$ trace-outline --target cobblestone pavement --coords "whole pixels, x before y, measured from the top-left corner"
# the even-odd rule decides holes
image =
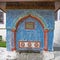
[[[20,53],[18,56],[17,60],[44,60],[42,59],[43,57],[41,53]],[[54,59],[51,60],[60,60],[60,51],[54,51]]]
[[[7,60],[6,58],[11,58],[9,59],[8,60],[42,60],[43,56],[42,53],[18,53],[10,51],[7,51],[6,48],[0,48],[0,60]],[[54,54],[54,59],[51,60],[60,60],[60,51],[55,51],[53,52]],[[48,54],[47,53],[47,55],[48,55]]]
[[[16,60],[42,60],[42,55],[39,53],[22,53],[18,55],[18,59]]]

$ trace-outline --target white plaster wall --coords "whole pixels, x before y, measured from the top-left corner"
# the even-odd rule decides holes
[[[3,41],[6,41],[6,13],[4,13],[4,18],[3,23],[0,23],[0,36],[2,36]]]
[[[56,47],[60,47],[60,20],[56,21],[55,20],[55,25],[54,36],[54,46]]]

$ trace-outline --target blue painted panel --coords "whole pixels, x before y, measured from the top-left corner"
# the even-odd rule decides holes
[[[6,43],[7,41],[7,50],[10,51],[11,51],[12,48],[14,48],[14,34],[15,33],[11,32],[12,31],[8,29],[6,35],[7,35],[6,39],[7,39]]]
[[[54,16],[54,10],[43,10],[35,9],[37,10],[32,9],[34,10],[30,9],[23,9],[19,10],[8,10],[6,16],[7,14],[7,19],[6,23],[7,21],[6,27],[8,28],[12,28],[16,26],[13,24],[16,24],[16,21],[20,18],[18,17],[22,18],[22,17],[27,15],[30,14],[34,15],[35,16],[39,16],[37,17],[44,21],[47,26],[48,29],[54,29],[54,19],[55,21]]]
[[[39,22],[34,19],[30,17],[28,18],[21,23],[20,24],[17,30],[16,35],[16,46],[17,50],[22,49],[20,48],[19,47],[18,42],[22,40],[23,41],[40,41],[41,45],[40,49],[42,49],[44,46],[44,34],[43,29]],[[31,30],[27,29],[25,29],[25,22],[34,22],[35,24],[35,29]]]
[[[51,51],[53,50],[53,40],[54,34],[53,30],[50,30],[48,33],[48,50]]]
[[[11,50],[12,47],[13,49],[14,45],[11,45],[11,41],[12,41],[15,39],[12,40],[13,34],[11,31],[11,29],[15,28],[16,24],[17,21],[27,15],[32,14],[32,15],[37,17],[43,21],[44,23],[45,25],[46,23],[46,27],[43,29],[48,29],[49,30],[48,35],[48,50],[50,50],[51,51],[53,47],[53,36],[54,32],[53,34],[54,30],[54,26],[55,22],[54,15],[54,11],[52,10],[47,10],[33,9],[20,9],[22,10],[18,9],[20,10],[7,10],[6,15],[7,16],[6,21],[7,35],[6,40],[7,38],[7,49],[10,50]],[[44,39],[43,35],[44,35],[42,28],[39,22],[32,18],[29,18],[23,22],[19,25],[16,37],[17,44],[16,45],[18,50],[19,50],[18,45],[18,41],[21,40],[26,40],[24,41],[31,40],[32,41],[33,39],[33,41],[36,40],[40,41],[41,43],[41,48],[39,49],[43,49],[44,45]],[[35,29],[33,30],[25,30],[24,26],[25,28],[25,21],[31,21],[35,22]],[[29,34],[30,34],[30,35],[29,36]],[[27,36],[28,36],[28,37],[27,38]],[[30,39],[30,37],[31,37],[31,38]]]

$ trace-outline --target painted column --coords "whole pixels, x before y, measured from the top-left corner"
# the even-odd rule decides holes
[[[48,49],[48,34],[47,36],[48,30],[46,28],[44,31],[44,50],[47,51]]]
[[[16,30],[14,29],[12,29],[13,34],[14,32],[14,38],[13,36],[14,40],[13,38],[14,44],[13,42],[14,46],[14,48],[13,46],[12,51],[16,50]]]

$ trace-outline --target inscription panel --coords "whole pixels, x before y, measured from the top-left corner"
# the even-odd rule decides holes
[[[34,22],[26,22],[25,25],[25,29],[34,29],[35,27],[35,26]]]

